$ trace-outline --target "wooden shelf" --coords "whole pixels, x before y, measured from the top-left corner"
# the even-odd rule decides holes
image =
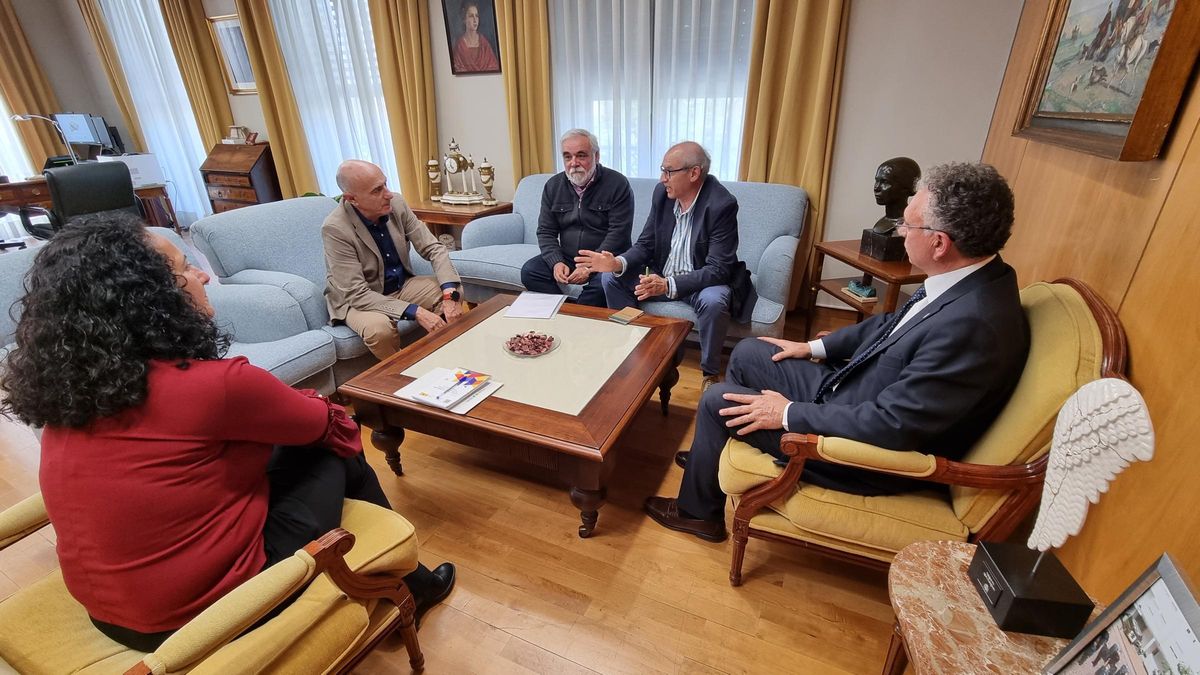
[[[819,289],[827,293],[837,300],[850,306],[861,314],[868,316],[878,313],[884,313],[891,310],[883,309],[883,299],[887,291],[887,283],[876,279],[872,284],[877,293],[876,300],[872,302],[862,302],[841,291],[852,281],[861,281],[861,276],[824,279],[819,284]],[[902,306],[911,295],[902,291],[898,295],[898,306]]]

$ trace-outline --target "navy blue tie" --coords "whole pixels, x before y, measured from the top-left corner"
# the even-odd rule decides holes
[[[906,303],[895,315],[877,340],[845,366],[832,373],[821,385],[813,399],[813,403],[822,403],[825,397],[857,367],[871,356],[881,347],[913,305],[927,297],[925,287],[921,285]]]

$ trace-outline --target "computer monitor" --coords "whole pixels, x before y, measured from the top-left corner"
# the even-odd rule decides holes
[[[114,140],[110,135],[108,125],[103,117],[95,115],[89,115],[89,121],[95,138],[102,147],[109,150],[115,150],[115,145]]]
[[[102,145],[94,131],[88,114],[74,113],[57,113],[50,116],[59,124],[67,141],[72,144]]]

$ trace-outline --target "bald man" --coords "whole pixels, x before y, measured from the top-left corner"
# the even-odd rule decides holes
[[[706,390],[719,380],[721,353],[731,317],[731,307],[739,307],[737,320],[746,322],[756,300],[744,265],[738,265],[738,205],[736,199],[709,171],[712,160],[702,146],[690,141],[671,146],[662,160],[660,182],[653,194],[649,217],[638,239],[629,250],[615,257],[611,252],[580,251],[575,263],[604,274],[602,281],[608,307],[618,309],[649,301],[678,300],[690,303],[695,313],[701,353],[702,389]]]
[[[378,166],[362,160],[347,160],[338,167],[335,181],[342,192],[342,201],[323,222],[322,233],[327,273],[326,298],[332,322],[343,322],[360,335],[373,355],[382,360],[394,354],[401,346],[396,321],[415,321],[430,333],[461,317],[460,279],[451,262],[447,250],[397,195],[388,189],[386,177]],[[435,276],[415,276],[409,260],[410,243],[419,255],[432,263]]]

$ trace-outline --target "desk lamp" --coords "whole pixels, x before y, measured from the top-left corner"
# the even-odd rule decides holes
[[[38,119],[50,122],[57,131],[71,158],[74,164],[78,164],[79,162],[70,143],[58,122],[50,117],[34,114],[13,114],[10,120],[17,121],[30,121],[33,119]]]

